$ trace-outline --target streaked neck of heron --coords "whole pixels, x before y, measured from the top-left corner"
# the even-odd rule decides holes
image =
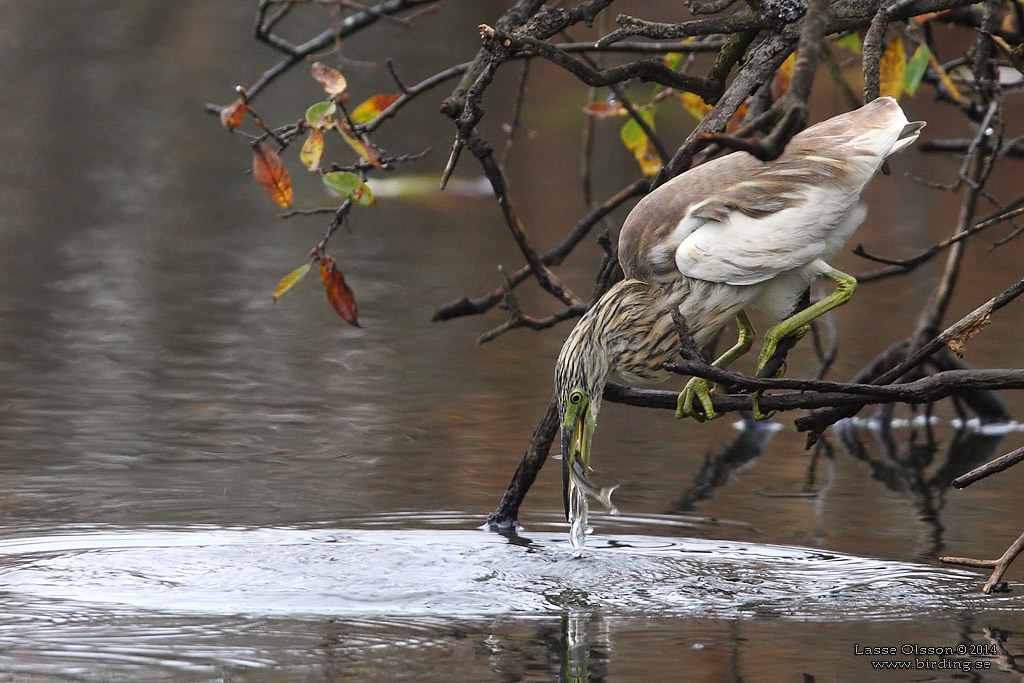
[[[581,318],[564,343],[556,365],[555,382],[560,411],[564,417],[570,393],[575,390],[582,390],[589,400],[592,419],[596,419],[605,385],[614,372],[635,371],[638,359],[641,365],[655,355],[649,344],[666,336],[661,328],[671,326],[671,319],[667,314],[667,309],[678,303],[677,298],[638,280],[623,280],[616,284]]]
[[[556,365],[555,382],[560,415],[564,416],[568,407],[570,392],[581,390],[588,398],[591,417],[595,420],[601,405],[603,390],[613,370],[611,366],[604,330],[599,324],[601,318],[594,313],[601,306],[600,302],[586,313],[576,325],[563,345]]]

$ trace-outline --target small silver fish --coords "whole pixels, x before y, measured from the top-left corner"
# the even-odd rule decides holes
[[[583,470],[583,464],[578,460],[574,460],[573,465],[573,480],[580,489],[588,496],[606,508],[611,515],[617,515],[620,513],[611,501],[611,496],[614,491],[619,485],[608,487],[598,488],[587,475]]]

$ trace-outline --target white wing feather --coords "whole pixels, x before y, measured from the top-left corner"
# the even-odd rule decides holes
[[[822,189],[810,191],[804,202],[762,218],[753,218],[735,210],[723,214],[720,220],[698,218],[689,212],[676,230],[690,233],[676,248],[675,261],[680,272],[687,277],[732,285],[751,285],[769,280],[784,272],[809,265],[817,259],[830,259],[846,240],[864,216],[855,209],[856,199],[838,192]],[[855,221],[847,221],[851,213],[858,214]],[[852,227],[842,224],[852,222]]]

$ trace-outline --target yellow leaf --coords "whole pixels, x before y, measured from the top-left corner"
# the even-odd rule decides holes
[[[310,129],[310,133],[303,145],[300,152],[300,159],[305,166],[310,170],[314,170],[319,167],[324,148],[324,143],[323,130],[318,128]]]
[[[891,42],[881,58],[879,64],[879,96],[890,96],[898,99],[904,91],[904,75],[906,68],[906,56],[902,41],[898,37]]]
[[[306,263],[292,271],[281,280],[276,287],[273,296],[273,300],[275,301],[292,289],[308,272],[311,267],[311,263]]]
[[[695,117],[696,119],[701,120],[711,111],[712,106],[706,103],[700,96],[690,92],[684,92],[679,97],[685,110]]]
[[[360,124],[368,122],[372,120],[393,103],[401,97],[401,95],[385,95],[379,94],[371,97],[357,106],[350,116],[353,123]]]
[[[661,168],[661,161],[655,149],[648,136],[635,120],[631,119],[623,127],[620,131],[620,137],[625,146],[633,153],[645,177],[653,177]],[[654,116],[652,110],[640,110],[640,115],[652,130],[654,129]]]
[[[319,62],[315,62],[312,66],[311,71],[313,78],[319,82],[327,93],[332,96],[340,95],[347,88],[347,81],[341,73],[334,69]]]
[[[253,145],[253,177],[268,193],[276,203],[285,208],[290,207],[293,196],[290,178],[278,154],[262,142],[258,142]]]
[[[358,155],[376,167],[381,167],[381,162],[380,154],[376,150],[365,143],[358,137],[345,125],[338,123],[337,128],[347,142]]]

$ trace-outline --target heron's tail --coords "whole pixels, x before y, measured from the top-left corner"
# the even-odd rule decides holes
[[[896,142],[891,149],[888,156],[897,152],[908,146],[917,140],[921,130],[925,127],[926,122],[922,121],[915,121],[913,122],[908,122],[903,128]]]

